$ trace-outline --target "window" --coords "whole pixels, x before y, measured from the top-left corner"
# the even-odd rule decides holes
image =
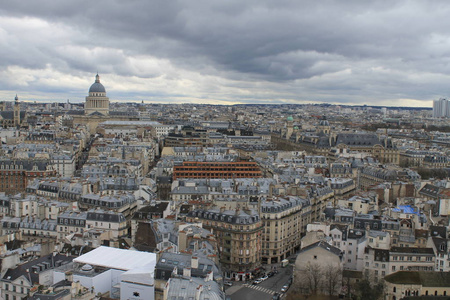
[[[317,255],[314,255],[314,259],[317,259]]]

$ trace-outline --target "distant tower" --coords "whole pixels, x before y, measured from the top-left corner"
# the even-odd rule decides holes
[[[291,116],[287,117],[286,122],[286,129],[287,127],[286,135],[286,139],[290,139],[291,136],[293,132],[293,118],[294,117]]]
[[[440,98],[439,100],[434,100],[433,103],[433,118],[449,117],[450,115],[450,105],[449,100],[448,100],[444,98]]]
[[[18,99],[17,93],[15,97],[14,110],[14,127],[16,127],[20,126],[21,122],[20,117],[20,106],[19,97]]]
[[[100,78],[97,73],[95,81],[91,86],[89,90],[89,96],[86,97],[85,108],[85,115],[89,115],[96,112],[102,115],[107,116],[109,115],[109,99],[106,95],[106,91],[104,87],[100,82]]]

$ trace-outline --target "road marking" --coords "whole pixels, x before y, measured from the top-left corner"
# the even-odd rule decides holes
[[[256,285],[246,283],[246,284],[243,285],[246,287],[251,288],[256,290],[259,291],[272,295],[276,292],[275,291]]]

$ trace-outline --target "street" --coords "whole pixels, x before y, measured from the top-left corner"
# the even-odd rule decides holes
[[[270,278],[257,285],[253,285],[252,282],[232,282],[234,283],[232,287],[228,287],[225,291],[227,296],[230,296],[232,300],[256,300],[254,299],[263,300],[271,300],[274,293],[281,293],[282,286],[286,284],[291,276],[292,272],[292,266],[290,265],[285,268],[279,268],[277,274]]]

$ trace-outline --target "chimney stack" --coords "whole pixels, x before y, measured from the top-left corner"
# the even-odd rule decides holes
[[[199,265],[198,261],[198,257],[194,256],[192,256],[191,261],[191,268],[194,269],[198,269]]]
[[[183,277],[188,278],[192,277],[191,276],[191,268],[186,268],[186,266],[183,270]]]

